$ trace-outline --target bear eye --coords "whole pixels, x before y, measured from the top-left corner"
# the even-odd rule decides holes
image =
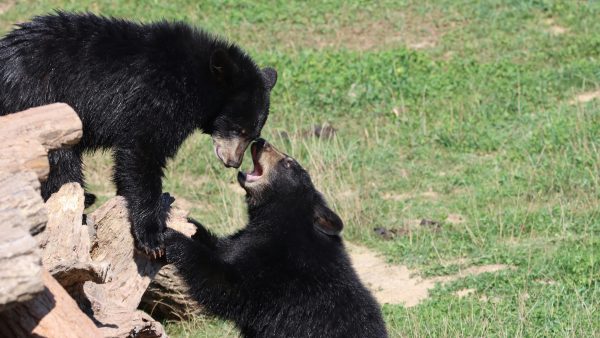
[[[294,163],[294,161],[290,158],[285,158],[284,161],[284,166],[289,169],[290,168],[291,168]]]
[[[247,134],[247,130],[245,129],[241,129],[239,133],[243,136],[246,136]]]

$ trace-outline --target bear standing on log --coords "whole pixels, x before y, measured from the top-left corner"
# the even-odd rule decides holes
[[[216,156],[228,167],[239,167],[248,144],[259,136],[268,116],[270,94],[278,74],[271,68],[259,69],[250,57],[236,46],[182,23],[163,22],[144,24],[86,14],[58,12],[52,15],[35,17],[31,22],[23,23],[0,40],[0,116],[28,108],[55,102],[65,102],[75,109],[83,123],[83,136],[79,144],[70,149],[55,150],[49,154],[50,166],[49,179],[42,185],[42,194],[45,201],[64,184],[70,182],[84,183],[81,158],[83,152],[112,148],[115,161],[114,178],[118,194],[127,200],[133,233],[138,248],[155,257],[163,255],[166,214],[161,203],[163,169],[167,159],[174,156],[182,142],[197,128],[212,136]],[[94,195],[86,193],[86,204],[91,205],[95,199]]]

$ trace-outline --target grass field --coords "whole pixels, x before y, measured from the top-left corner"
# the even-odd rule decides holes
[[[511,269],[464,278],[435,287],[429,298],[417,306],[383,305],[390,336],[560,336],[585,337],[600,336],[600,1],[499,0],[318,1],[85,1],[45,0],[0,4],[0,30],[6,32],[12,24],[55,8],[90,11],[148,21],[165,18],[183,20],[231,38],[251,53],[260,64],[277,67],[280,79],[272,94],[272,111],[263,135],[299,160],[311,173],[316,184],[346,222],[345,239],[381,253],[391,264],[406,264],[426,277],[446,275],[472,265],[496,263],[510,265]],[[169,167],[165,188],[187,204],[193,216],[220,233],[228,233],[244,225],[245,207],[232,170],[225,170],[212,153],[210,138],[197,134],[187,142]],[[167,328],[172,336],[212,337],[237,336],[232,325],[204,317],[186,323],[168,323]],[[106,199],[111,195],[106,156],[96,155],[87,161],[91,189]],[[338,131],[333,139],[310,137],[312,125],[329,122]],[[372,228],[399,230],[393,239],[383,239]],[[440,222],[439,228],[415,225],[420,218]],[[458,298],[455,292],[469,288],[471,294]]]

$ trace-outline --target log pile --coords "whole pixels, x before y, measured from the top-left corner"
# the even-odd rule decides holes
[[[82,125],[76,113],[66,104],[54,104],[0,117],[0,337],[23,337],[35,335],[46,337],[167,337],[162,325],[145,312],[137,310],[143,297],[143,307],[162,318],[184,318],[199,311],[186,294],[186,288],[172,268],[138,253],[134,248],[125,201],[120,197],[114,197],[87,217],[83,225],[84,191],[77,183],[66,184],[44,204],[40,194],[40,183],[47,179],[49,171],[47,151],[75,145],[82,136]],[[186,221],[185,212],[172,212],[168,225],[191,235],[194,227]]]

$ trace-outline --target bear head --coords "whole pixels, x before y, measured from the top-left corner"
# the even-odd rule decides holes
[[[277,72],[271,68],[259,69],[248,56],[234,48],[227,51],[223,49],[218,49],[211,54],[209,65],[211,75],[216,84],[222,91],[224,97],[223,104],[220,108],[211,125],[206,131],[212,135],[215,154],[223,163],[227,167],[237,168],[241,165],[244,153],[250,142],[260,136],[261,131],[268,117],[270,101],[270,93],[277,80]]]
[[[286,218],[294,220],[280,222],[282,226],[288,226],[292,223],[301,226],[312,225],[314,229],[326,235],[335,236],[339,235],[343,228],[343,223],[339,216],[328,207],[323,197],[315,188],[308,173],[296,160],[277,149],[263,139],[258,139],[251,146],[252,161],[254,167],[251,172],[244,173],[240,171],[238,175],[238,181],[246,193],[246,198],[251,222],[254,215],[265,216],[282,220]]]

